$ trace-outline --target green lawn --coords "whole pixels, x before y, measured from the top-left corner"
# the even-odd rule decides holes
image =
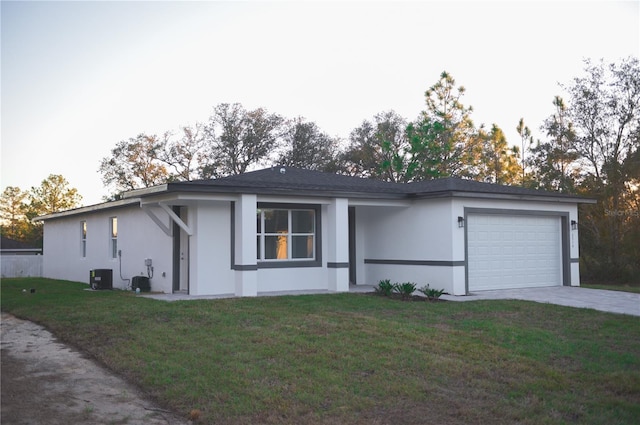
[[[583,287],[593,289],[598,289],[618,291],[637,293],[640,293],[640,283],[632,284],[620,284],[598,283],[600,284],[592,283],[585,283],[580,285]]]
[[[70,343],[136,384],[169,409],[186,416],[193,408],[202,411],[200,423],[243,424],[565,424],[636,424],[640,415],[640,321],[635,317],[523,301],[407,302],[360,294],[311,295],[174,302],[155,301],[118,291],[85,292],[86,284],[40,279],[3,279],[1,309],[47,326],[60,340]],[[36,288],[35,294],[21,292],[23,288]]]

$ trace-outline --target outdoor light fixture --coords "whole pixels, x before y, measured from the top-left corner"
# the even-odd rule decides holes
[[[464,218],[462,216],[458,216],[458,226],[459,228],[463,228],[464,226]]]
[[[577,230],[577,222],[575,220],[571,220],[571,229],[573,230]]]

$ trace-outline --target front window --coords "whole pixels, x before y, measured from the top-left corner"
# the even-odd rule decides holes
[[[257,259],[261,261],[294,260],[312,260],[316,258],[316,209],[282,209],[258,208],[257,213]]]
[[[81,221],[80,223],[81,237],[81,255],[83,258],[86,257],[86,253],[87,233],[87,225],[86,221]]]
[[[110,244],[111,258],[117,258],[118,247],[117,242],[118,232],[118,228],[117,217],[110,217]]]

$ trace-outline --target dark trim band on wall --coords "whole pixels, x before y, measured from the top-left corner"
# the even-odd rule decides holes
[[[404,265],[427,266],[449,266],[447,267],[465,266],[465,261],[455,261],[433,260],[400,260],[378,259],[365,259],[364,262],[366,264],[376,264],[399,265]]]
[[[237,264],[233,266],[234,271],[235,270],[242,271],[254,271],[258,270],[258,266],[256,265],[237,265]]]
[[[327,268],[349,268],[349,263],[347,262],[327,262]]]
[[[579,263],[580,259],[578,258],[571,258],[570,261],[572,263]]]
[[[232,270],[243,271],[253,271],[261,269],[289,268],[316,267],[320,267],[322,266],[321,262],[317,261],[270,261],[268,262],[260,262],[255,265],[232,265],[231,268]]]
[[[316,260],[303,261],[295,260],[277,260],[275,261],[259,261],[257,265],[258,269],[264,269],[287,268],[315,267],[321,267],[323,262]]]

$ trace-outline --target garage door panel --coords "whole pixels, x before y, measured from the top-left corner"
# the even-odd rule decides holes
[[[561,285],[562,275],[561,227],[559,216],[538,216],[490,214],[469,214],[467,218],[467,243],[469,291],[509,288],[553,286]]]

